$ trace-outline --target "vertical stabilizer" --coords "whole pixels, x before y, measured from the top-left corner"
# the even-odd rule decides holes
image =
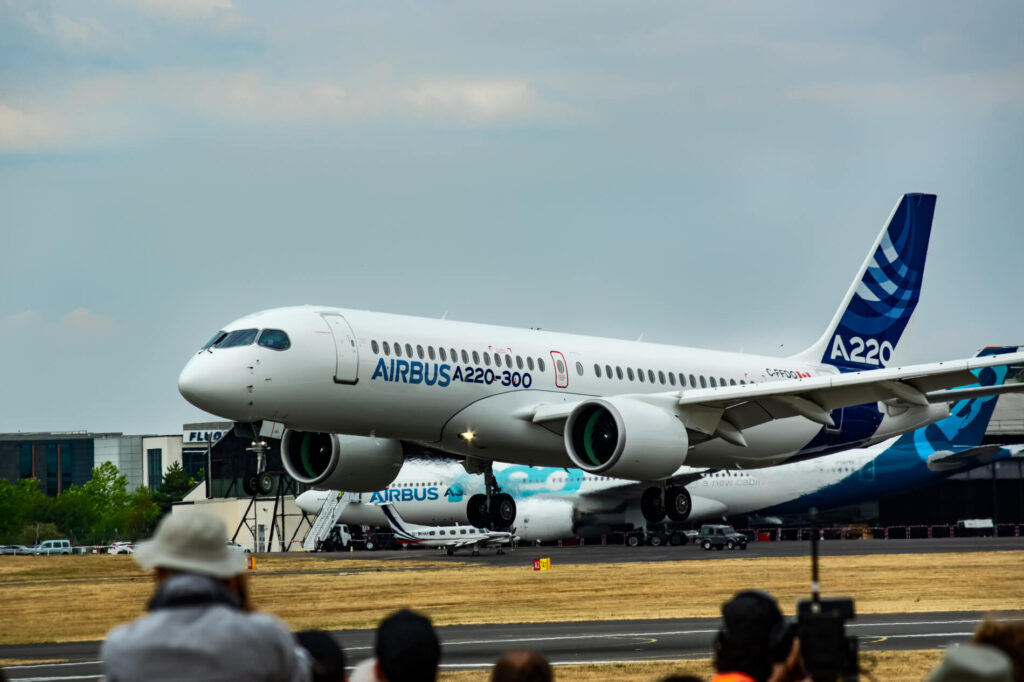
[[[795,357],[803,361],[833,365],[843,372],[874,369],[888,365],[919,300],[936,199],[936,195],[915,193],[902,196],[869,253],[825,333],[814,345]]]

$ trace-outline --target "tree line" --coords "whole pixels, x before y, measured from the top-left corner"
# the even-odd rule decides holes
[[[160,486],[154,490],[144,487],[128,493],[128,479],[109,461],[93,469],[92,478],[81,486],[72,486],[56,497],[48,497],[42,491],[39,480],[34,478],[19,479],[15,484],[0,478],[0,544],[32,545],[47,539],[69,539],[73,545],[105,545],[117,540],[137,540],[150,536],[158,520],[170,510],[172,503],[181,500],[195,485],[195,480],[184,472],[179,462],[170,465],[162,478]]]

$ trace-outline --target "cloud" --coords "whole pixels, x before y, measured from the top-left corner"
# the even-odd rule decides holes
[[[66,141],[68,132],[58,117],[48,112],[19,109],[0,100],[0,151],[24,151],[45,149],[57,146]]]
[[[116,326],[112,317],[96,313],[84,307],[79,307],[59,318],[56,322],[47,321],[40,312],[32,310],[21,311],[0,317],[0,338],[10,338],[37,339],[48,337],[76,340],[108,336],[115,331]]]
[[[414,85],[405,92],[405,99],[418,111],[440,119],[477,123],[534,118],[551,113],[551,108],[525,80],[505,79],[447,79],[443,80],[427,80]]]
[[[59,327],[64,331],[80,336],[106,336],[112,333],[115,328],[113,318],[95,313],[84,307],[79,307],[62,317],[59,322]]]
[[[232,0],[128,0],[131,4],[144,11],[164,17],[176,19],[201,18],[208,18],[218,16],[235,15],[236,11]]]

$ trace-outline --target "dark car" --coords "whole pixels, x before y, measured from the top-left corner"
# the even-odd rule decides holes
[[[737,548],[747,549],[748,537],[736,531],[732,526],[716,524],[706,524],[701,526],[697,541],[703,549],[708,550],[713,548],[733,550]]]

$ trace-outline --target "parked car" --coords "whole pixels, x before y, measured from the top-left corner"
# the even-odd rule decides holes
[[[31,553],[35,555],[70,555],[73,551],[69,540],[63,539],[61,540],[47,540],[33,547]]]
[[[703,549],[708,550],[714,548],[719,550],[725,548],[731,550],[738,548],[746,550],[748,541],[747,536],[736,531],[732,526],[717,524],[706,524],[701,526],[698,536],[698,541]]]
[[[134,554],[134,542],[128,541],[115,541],[107,549],[107,554]]]
[[[226,543],[229,547],[245,553],[251,553],[251,549],[236,542],[232,540],[228,540]]]
[[[25,555],[32,554],[33,549],[34,548],[22,545],[5,545],[0,547],[0,555]]]

